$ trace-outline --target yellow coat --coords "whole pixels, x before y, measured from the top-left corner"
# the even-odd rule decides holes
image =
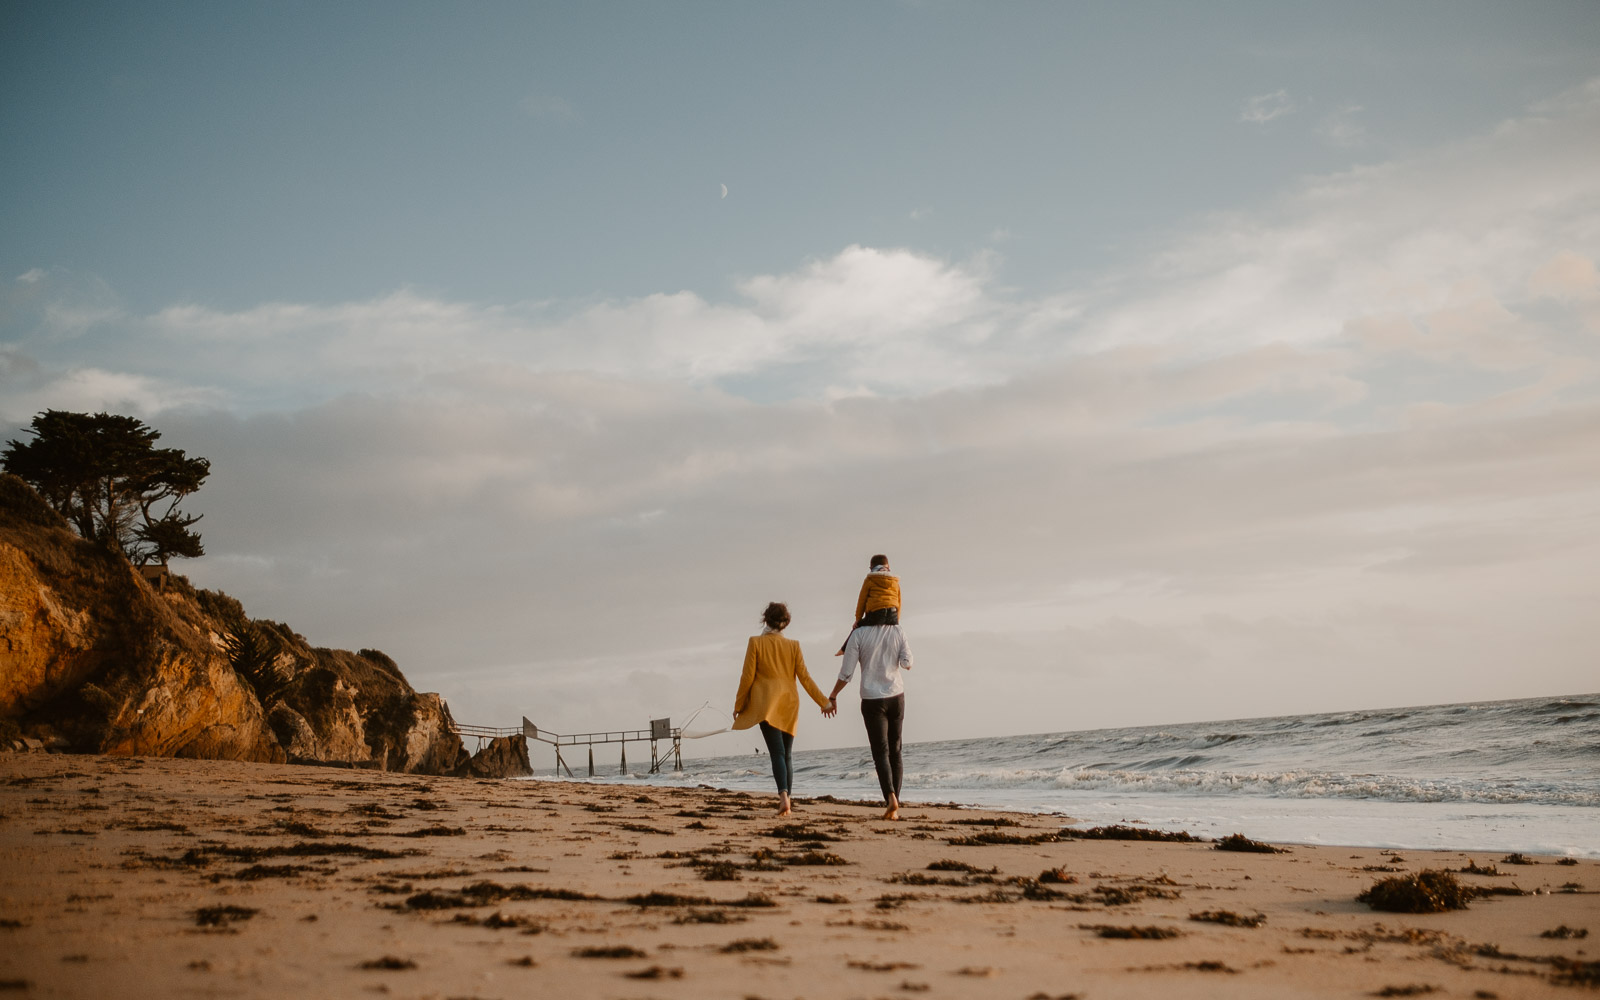
[[[880,572],[874,572],[867,575],[863,582],[858,598],[855,615],[857,621],[869,611],[892,607],[902,610],[899,577]]]
[[[799,706],[796,684],[797,680],[820,707],[827,708],[830,700],[816,685],[807,671],[799,642],[774,633],[750,637],[734,707],[735,713],[734,730],[748,729],[764,721],[785,733],[795,733]]]

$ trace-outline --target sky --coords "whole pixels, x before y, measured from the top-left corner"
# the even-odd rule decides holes
[[[326,647],[382,649],[465,722],[584,733],[731,704],[746,641],[768,600],[787,601],[814,677],[828,689],[869,555],[884,551],[901,577],[915,666],[908,679],[908,742],[1593,691],[1600,638],[1600,46],[1600,6],[1590,2],[985,4],[942,1],[803,4],[25,3],[0,1],[0,437],[12,440],[43,409],[132,413],[213,469],[191,501],[208,553],[180,570]],[[829,722],[802,708],[799,748],[864,744],[852,708]],[[689,744],[692,755],[748,752],[758,738],[736,733]]]

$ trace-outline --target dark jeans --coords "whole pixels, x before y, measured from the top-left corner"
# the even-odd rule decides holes
[[[886,806],[892,797],[898,800],[902,780],[901,735],[904,716],[904,694],[883,699],[861,699],[861,709],[877,774]]]
[[[774,779],[779,793],[792,792],[793,765],[792,760],[793,734],[783,732],[763,720],[759,725],[768,750]]]

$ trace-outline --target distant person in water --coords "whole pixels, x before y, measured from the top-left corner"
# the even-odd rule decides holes
[[[864,580],[859,593],[853,621],[852,631],[865,626],[898,625],[901,605],[901,596],[899,578],[891,573],[887,556],[882,554],[874,554],[869,561],[869,572]],[[844,655],[843,645],[835,655]]]
[[[854,628],[846,641],[839,677],[830,695],[830,705],[836,708],[836,698],[851,680],[857,665],[861,668],[861,710],[886,809],[883,819],[898,820],[902,779],[901,736],[904,714],[904,687],[902,671],[912,669],[912,653],[899,624],[866,624]]]
[[[797,681],[821,708],[824,717],[832,717],[836,712],[836,704],[822,693],[807,671],[799,643],[780,634],[792,619],[785,603],[772,602],[763,611],[763,632],[749,639],[742,672],[735,700],[733,729],[738,730],[759,726],[767,748],[779,797],[778,816],[790,815],[793,771],[792,750],[799,709]]]

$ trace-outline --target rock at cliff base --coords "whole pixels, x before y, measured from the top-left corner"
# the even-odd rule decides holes
[[[463,776],[490,778],[524,777],[532,774],[525,736],[520,735],[494,738],[489,744],[472,756],[461,772]]]

